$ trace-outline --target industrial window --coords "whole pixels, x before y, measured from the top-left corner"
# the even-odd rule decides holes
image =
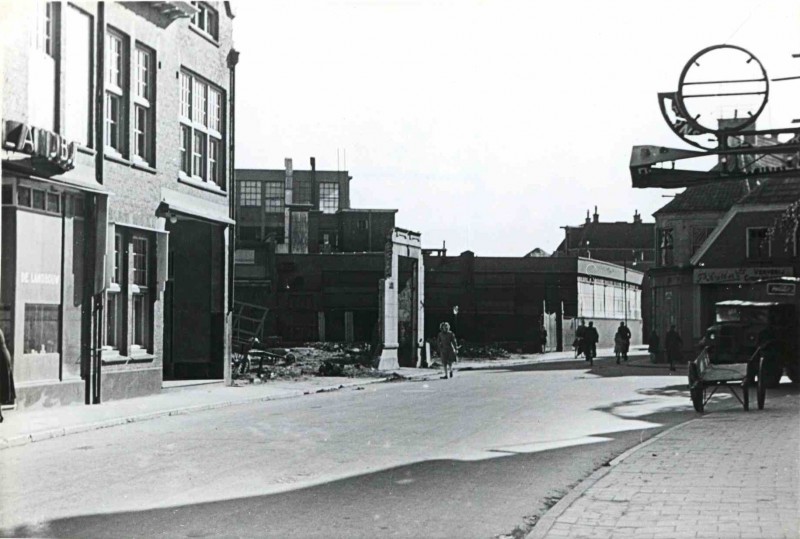
[[[191,2],[198,10],[193,16],[191,20],[193,26],[198,29],[211,36],[214,40],[218,40],[219,34],[219,19],[218,12],[213,8],[202,2]]]
[[[747,228],[746,247],[746,255],[748,259],[762,259],[771,257],[771,242],[769,236],[767,227],[758,227],[754,228]]]
[[[222,92],[193,74],[183,71],[180,75],[180,108],[181,138],[181,171],[186,175],[198,180],[210,183],[224,189],[225,185],[223,141],[224,124],[223,111],[224,96]]]
[[[279,213],[283,211],[284,203],[284,186],[283,182],[265,182],[264,186],[265,190],[264,192],[265,212],[270,213]]]
[[[320,210],[324,213],[332,214],[339,210],[339,187],[338,183],[328,182],[321,182],[319,188],[320,193],[319,196],[319,200]]]
[[[113,153],[124,154],[124,126],[126,93],[125,88],[125,75],[123,67],[125,59],[125,41],[123,36],[115,31],[109,30],[107,34],[106,54],[105,101],[105,147]]]
[[[59,318],[60,304],[25,304],[24,317],[24,354],[59,353]]]
[[[674,264],[674,255],[673,230],[670,228],[664,228],[659,230],[659,262],[661,266],[670,266]]]
[[[134,149],[134,156],[148,164],[153,165],[154,159],[154,51],[138,43],[135,50],[135,56],[134,74],[135,78],[134,89],[134,135],[133,139]]]
[[[260,193],[260,182],[256,181],[239,181],[240,199],[240,206],[247,207],[254,207],[259,205]]]

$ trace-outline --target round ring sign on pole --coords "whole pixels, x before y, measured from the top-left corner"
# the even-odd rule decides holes
[[[696,130],[715,134],[722,140],[722,136],[740,131],[754,124],[768,102],[769,90],[769,80],[762,64],[756,57],[744,48],[733,45],[715,45],[704,49],[695,54],[684,67],[680,76],[678,90],[676,96],[677,104],[685,113],[685,120]]]

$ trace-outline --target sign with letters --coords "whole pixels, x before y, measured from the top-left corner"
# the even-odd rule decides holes
[[[788,296],[794,296],[796,293],[796,283],[767,283],[767,295]]]
[[[699,268],[694,270],[693,280],[695,284],[703,285],[706,284],[738,284],[751,283],[767,279],[771,279],[793,275],[793,269],[790,267],[753,267],[749,268]]]
[[[43,159],[50,164],[65,172],[75,168],[75,159],[77,148],[77,143],[69,142],[59,135],[55,133],[19,122],[7,120],[4,127],[3,149],[28,154],[35,158]]]

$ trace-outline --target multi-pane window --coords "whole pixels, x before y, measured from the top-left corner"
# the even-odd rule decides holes
[[[218,39],[219,29],[219,23],[218,12],[213,8],[202,2],[191,2],[199,10],[192,18],[192,25],[208,34],[216,40]]]
[[[339,187],[338,183],[328,182],[321,182],[319,186],[319,209],[324,213],[336,213],[339,208]]]
[[[35,0],[33,12],[34,16],[34,33],[31,35],[34,47],[49,56],[54,56],[53,43],[53,11],[52,2],[46,2],[39,0]]]
[[[260,182],[256,181],[239,181],[240,197],[240,205],[251,207],[259,205],[260,191]]]
[[[105,94],[105,147],[123,155],[124,131],[125,79],[123,67],[125,58],[124,41],[122,36],[113,31],[107,31]]]
[[[148,282],[148,269],[149,243],[147,238],[135,236],[132,239],[132,291],[131,344],[143,348],[148,348],[150,317]]]
[[[122,312],[123,306],[123,299],[120,293],[121,289],[120,285],[122,268],[122,238],[121,234],[115,234],[114,243],[114,264],[111,276],[111,283],[107,290],[106,299],[106,330],[105,345],[112,349],[119,349],[121,344],[121,331],[123,316]]]
[[[264,182],[264,190],[265,212],[270,213],[278,213],[283,212],[285,194],[283,182]]]
[[[154,78],[154,53],[149,49],[137,43],[134,56],[134,75],[135,79],[134,86],[134,135],[133,139],[134,151],[134,156],[149,164],[153,164],[153,140],[154,126],[153,115],[154,105],[153,100]]]
[[[659,230],[659,262],[661,266],[670,266],[674,264],[674,255],[673,232],[671,228],[664,228]]]
[[[184,174],[193,178],[211,183],[223,188],[225,184],[224,178],[223,131],[223,95],[220,91],[194,75],[181,71],[180,78],[181,168]]]
[[[747,258],[752,259],[761,259],[770,258],[771,244],[767,227],[758,227],[756,228],[747,228],[747,243],[746,247],[747,253]]]

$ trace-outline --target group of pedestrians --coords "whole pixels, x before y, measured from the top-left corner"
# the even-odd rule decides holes
[[[683,341],[676,329],[676,325],[672,324],[665,338],[665,349],[669,365],[670,371],[676,371],[675,363],[682,361],[682,353]],[[660,339],[655,329],[650,333],[648,351],[651,358],[651,362],[656,363],[660,355]]]
[[[596,346],[599,341],[599,334],[592,321],[590,321],[587,327],[585,320],[581,320],[580,326],[576,329],[575,340],[573,344],[575,351],[575,358],[579,357],[580,355],[584,355],[586,361],[593,365],[593,359],[597,356]]]

